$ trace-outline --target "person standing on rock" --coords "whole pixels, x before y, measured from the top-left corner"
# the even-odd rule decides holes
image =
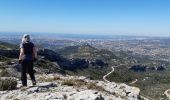
[[[22,37],[22,41],[20,45],[20,49],[19,62],[21,65],[21,78],[22,84],[23,86],[27,86],[27,77],[26,73],[28,72],[28,74],[29,74],[32,81],[32,84],[35,85],[36,85],[36,83],[33,67],[33,63],[36,59],[37,58],[37,54],[36,49],[34,45],[30,40],[30,36],[28,34],[24,34],[23,39]]]

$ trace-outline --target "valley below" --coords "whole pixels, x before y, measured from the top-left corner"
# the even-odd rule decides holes
[[[18,39],[18,37],[13,38],[9,38],[3,36],[3,39],[0,39],[0,79],[5,82],[6,79],[14,80],[15,82],[10,84],[16,84],[16,88],[11,88],[10,90],[7,88],[2,88],[4,83],[0,83],[0,99],[4,100],[7,99],[23,100],[36,99],[40,98],[43,100],[51,100],[55,99],[64,100],[128,100],[166,100],[170,99],[170,42],[170,38],[149,38],[147,37],[142,39],[136,38],[126,38],[114,40],[115,39],[59,39],[61,40],[53,39],[33,39],[33,41],[36,45],[38,49],[38,59],[35,63],[34,69],[35,71],[37,82],[38,82],[36,86],[32,87],[30,82],[28,88],[22,88],[20,80],[20,66],[17,59],[19,54],[19,49],[18,45],[19,41],[14,43],[13,41]]]

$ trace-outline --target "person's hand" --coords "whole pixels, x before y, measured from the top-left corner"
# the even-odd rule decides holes
[[[34,58],[33,60],[34,62],[37,61],[37,58]]]
[[[19,64],[21,64],[22,60],[19,60]]]

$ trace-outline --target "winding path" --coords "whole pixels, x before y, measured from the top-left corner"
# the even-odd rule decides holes
[[[103,76],[103,80],[107,82],[111,82],[106,79],[106,77],[110,75],[110,74],[114,72],[114,68],[124,65],[122,64],[119,65],[114,67],[112,65],[112,70],[110,72]]]
[[[140,98],[144,99],[145,100],[155,100],[151,98],[147,96],[148,97],[141,95],[140,94]]]
[[[107,75],[108,77],[113,71],[114,73],[114,67],[112,65],[112,69],[111,72],[110,72],[103,76],[103,80],[107,82],[111,82],[106,79]]]
[[[139,79],[136,79],[129,84],[135,84],[138,80]]]
[[[120,65],[114,67],[112,66],[112,70],[110,72],[103,76],[103,80],[107,82],[111,82],[105,78],[110,75],[111,73],[113,73],[115,69],[114,68],[124,65],[124,64],[120,64]],[[154,100],[151,98],[150,97],[142,96],[142,95],[140,95],[140,98],[144,99],[144,100]],[[137,79],[135,81],[133,81],[133,84],[136,83],[138,80]],[[167,92],[170,91],[170,89]],[[169,94],[168,96],[170,96]],[[166,91],[165,91],[166,92]]]
[[[167,92],[170,92],[170,89],[166,90],[164,93],[168,98],[169,100],[170,98],[170,93]]]

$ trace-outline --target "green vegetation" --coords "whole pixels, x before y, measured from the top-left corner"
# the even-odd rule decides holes
[[[152,83],[153,82],[143,81],[139,80],[139,81],[132,85],[138,87],[141,89],[140,95],[141,94],[147,96],[153,99],[154,100],[168,100],[166,96],[165,97],[164,93],[168,88],[169,90],[170,84],[170,83],[166,84],[162,83],[158,84]]]
[[[70,46],[59,49],[56,51],[59,53],[63,56],[69,59],[69,58],[73,59],[71,58],[76,58],[88,60],[89,62],[89,63],[88,68],[77,69],[76,71],[65,70],[65,74],[66,73],[70,75],[86,76],[87,77],[91,79],[103,80],[102,79],[103,75],[104,75],[112,69],[109,67],[107,67],[113,64],[112,59],[117,59],[117,56],[116,58],[115,54],[110,51],[106,50],[100,50],[93,47],[88,44],[83,44],[85,45],[74,46]],[[102,66],[103,67],[96,65],[92,65],[90,62],[95,62],[96,60],[100,60],[104,63],[106,63],[106,65]]]
[[[144,77],[142,72],[140,73],[135,72],[128,70],[128,68],[124,65],[121,66],[117,68],[115,68],[115,71],[106,78],[110,81],[121,82],[125,82],[129,83],[136,79],[142,79]]]
[[[92,89],[100,91],[105,91],[105,89],[103,87],[99,86],[98,86],[94,83],[88,83],[87,86],[88,89]]]
[[[41,72],[50,73],[55,73],[61,71],[59,68],[60,67],[47,60],[42,59],[42,60],[37,61],[37,64],[36,62],[35,67],[41,70]]]
[[[111,51],[105,50],[99,50],[87,44],[86,45],[76,46],[70,46],[63,48],[57,50],[57,52],[64,56],[68,58],[74,58],[87,59],[89,60],[100,59],[106,62],[112,59],[116,59],[117,58]]]
[[[0,79],[0,91],[11,90],[16,89],[17,83],[18,82],[14,79],[7,79],[3,80],[5,79]]]
[[[117,68],[115,68],[115,70],[112,74],[107,77],[108,80],[116,82],[125,82],[127,83],[132,86],[139,87],[141,91],[140,93],[145,96],[147,96],[153,98],[153,100],[160,100],[162,98],[164,100],[166,100],[167,99],[165,95],[163,94],[165,91],[165,90],[169,89],[170,85],[170,79],[169,70],[163,71],[158,72],[160,71],[153,72],[149,71],[143,72],[135,72],[128,70],[129,69],[125,66],[121,66]],[[133,84],[129,84],[130,83],[136,79],[138,79],[138,81],[137,82]]]
[[[112,70],[111,67],[117,65],[122,64],[126,64],[127,66],[123,65],[114,69],[116,70],[106,78],[110,81],[127,83],[127,84],[138,87],[141,89],[141,94],[153,98],[154,100],[167,99],[164,94],[163,94],[165,90],[170,88],[170,62],[168,61],[156,60],[152,57],[143,55],[135,54],[132,55],[132,53],[123,51],[117,51],[113,52],[106,50],[100,50],[91,46],[87,44],[86,45],[72,46],[62,48],[57,50],[57,52],[68,59],[76,59],[74,58],[84,59],[90,62],[92,62],[96,60],[97,59],[104,61],[103,62],[108,64],[108,66],[92,66],[92,64],[91,64],[86,68],[78,69],[73,71],[67,70],[61,70],[59,65],[55,64],[52,62],[48,60],[44,59],[38,60],[36,64],[35,63],[35,68],[41,73],[53,73],[60,72],[65,73],[71,75],[85,76],[88,78],[96,80],[102,80],[103,76]],[[88,83],[83,81],[84,80],[76,80],[70,79],[72,80],[63,80],[62,85],[75,86],[77,87],[84,86],[90,89],[97,89],[101,91],[103,91],[103,87],[99,87],[92,83]],[[14,80],[13,83],[8,80],[4,81],[5,80],[1,81],[0,82],[0,90],[7,90],[14,89],[15,85],[15,84]],[[146,71],[142,72],[135,72],[129,69],[129,68],[134,65],[142,65],[146,66]],[[14,45],[2,42],[0,42],[0,49],[16,49],[18,48]],[[10,55],[1,56],[0,54],[0,62],[5,62],[7,65],[9,61],[10,63],[11,55],[12,54],[6,53]],[[7,76],[8,76],[8,72],[7,71],[2,64],[0,67],[0,77]],[[50,78],[43,78],[43,77],[38,80],[43,81],[49,81],[62,80],[58,77]],[[162,63],[165,67],[167,69],[162,71],[152,70],[156,67],[162,65]],[[133,84],[128,84],[130,83],[135,80],[135,79],[139,80],[137,82]]]
[[[15,45],[8,43],[0,41],[0,49],[16,49],[19,48]]]
[[[62,83],[62,85],[65,85],[79,87],[87,87],[89,89],[101,91],[105,91],[105,89],[103,87],[99,86],[98,86],[94,83],[90,82],[86,82],[83,80],[74,79],[70,79],[68,80],[64,80]]]
[[[0,77],[6,77],[10,76],[8,72],[5,68],[0,68]]]
[[[111,68],[110,67],[100,68],[96,68],[88,67],[90,68],[83,69],[79,69],[76,71],[70,71],[66,70],[65,72],[70,75],[83,76],[87,76],[85,77],[89,78],[93,80],[97,80],[95,79],[100,80],[102,80],[103,76],[111,70]]]
[[[61,84],[63,85],[72,86],[79,87],[86,86],[90,83],[85,82],[84,80],[78,79],[69,79],[67,80],[63,80]]]
[[[0,55],[0,61],[3,62],[7,60],[9,60],[9,58],[5,57]]]
[[[77,82],[75,80],[71,79],[69,80],[64,80],[62,83],[62,85],[75,86],[76,86]]]

